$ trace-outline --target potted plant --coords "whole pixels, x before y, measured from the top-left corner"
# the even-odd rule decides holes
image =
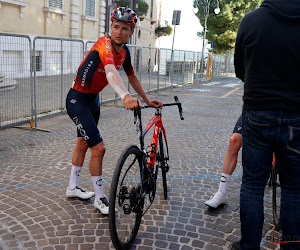
[[[171,35],[173,31],[172,26],[171,28],[168,24],[167,26],[159,26],[155,29],[155,33],[157,37]]]
[[[149,6],[146,2],[142,1],[138,1],[138,14],[141,18],[141,16],[146,16],[148,12]]]

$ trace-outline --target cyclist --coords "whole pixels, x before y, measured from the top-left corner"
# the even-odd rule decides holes
[[[238,156],[238,154],[242,146],[242,117],[240,116],[237,121],[233,131],[233,135],[230,138],[226,155],[225,156],[223,164],[223,168],[220,182],[218,191],[215,194],[211,199],[205,202],[206,205],[211,207],[216,208],[220,205],[226,203],[228,199],[227,196],[227,189],[229,182],[230,178],[236,167],[237,160]]]
[[[118,71],[123,66],[130,84],[149,106],[162,107],[162,103],[157,100],[149,100],[140,82],[136,76],[131,63],[129,50],[125,44],[132,35],[137,21],[136,13],[128,8],[121,7],[114,10],[111,15],[111,36],[103,36],[96,42],[80,64],[75,81],[67,96],[66,102],[66,106],[68,114],[75,124],[77,128],[77,141],[72,160],[72,166],[69,184],[66,191],[66,197],[75,197],[83,199],[88,199],[95,196],[94,207],[99,210],[103,214],[108,214],[108,208],[109,204],[102,187],[102,164],[105,151],[103,140],[97,127],[100,115],[99,92],[109,83],[121,98],[126,109],[135,109],[141,104],[140,100],[131,97],[124,85]],[[88,147],[91,151],[91,156],[89,168],[95,192],[88,192],[78,187],[78,180]]]

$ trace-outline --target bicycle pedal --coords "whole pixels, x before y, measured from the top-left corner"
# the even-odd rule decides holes
[[[123,207],[124,214],[128,214],[127,215],[131,213],[131,209],[129,205],[127,204],[126,203]]]

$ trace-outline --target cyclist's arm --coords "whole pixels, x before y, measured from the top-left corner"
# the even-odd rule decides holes
[[[162,103],[160,101],[153,99],[155,100],[150,100],[145,92],[141,83],[137,77],[136,75],[131,75],[133,76],[128,76],[128,78],[129,82],[134,89],[142,98],[147,104],[149,106],[158,107],[162,107]]]
[[[109,64],[104,67],[106,75],[107,80],[108,82],[115,91],[121,98],[123,100],[126,95],[130,95],[128,91],[124,85],[119,73],[116,68],[115,65],[111,64]]]

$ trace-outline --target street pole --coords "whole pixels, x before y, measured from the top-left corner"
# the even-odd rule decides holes
[[[202,50],[201,61],[201,65],[200,69],[201,73],[201,79],[203,78],[204,66],[204,59],[205,43],[206,36],[207,26],[207,14],[205,17],[204,31],[203,40]]]
[[[173,41],[172,44],[171,59],[171,71],[170,71],[172,76],[171,83],[171,88],[173,88],[173,81],[174,71],[173,73],[174,69],[174,49],[173,51],[174,46],[174,42],[176,27],[176,25],[174,25]]]
[[[202,81],[204,70],[204,55],[205,47],[205,43],[207,28],[207,19],[209,14],[210,2],[211,1],[206,1],[204,5],[204,15],[205,19],[204,26],[203,43],[202,47],[201,62],[200,67],[201,75],[201,79]]]

